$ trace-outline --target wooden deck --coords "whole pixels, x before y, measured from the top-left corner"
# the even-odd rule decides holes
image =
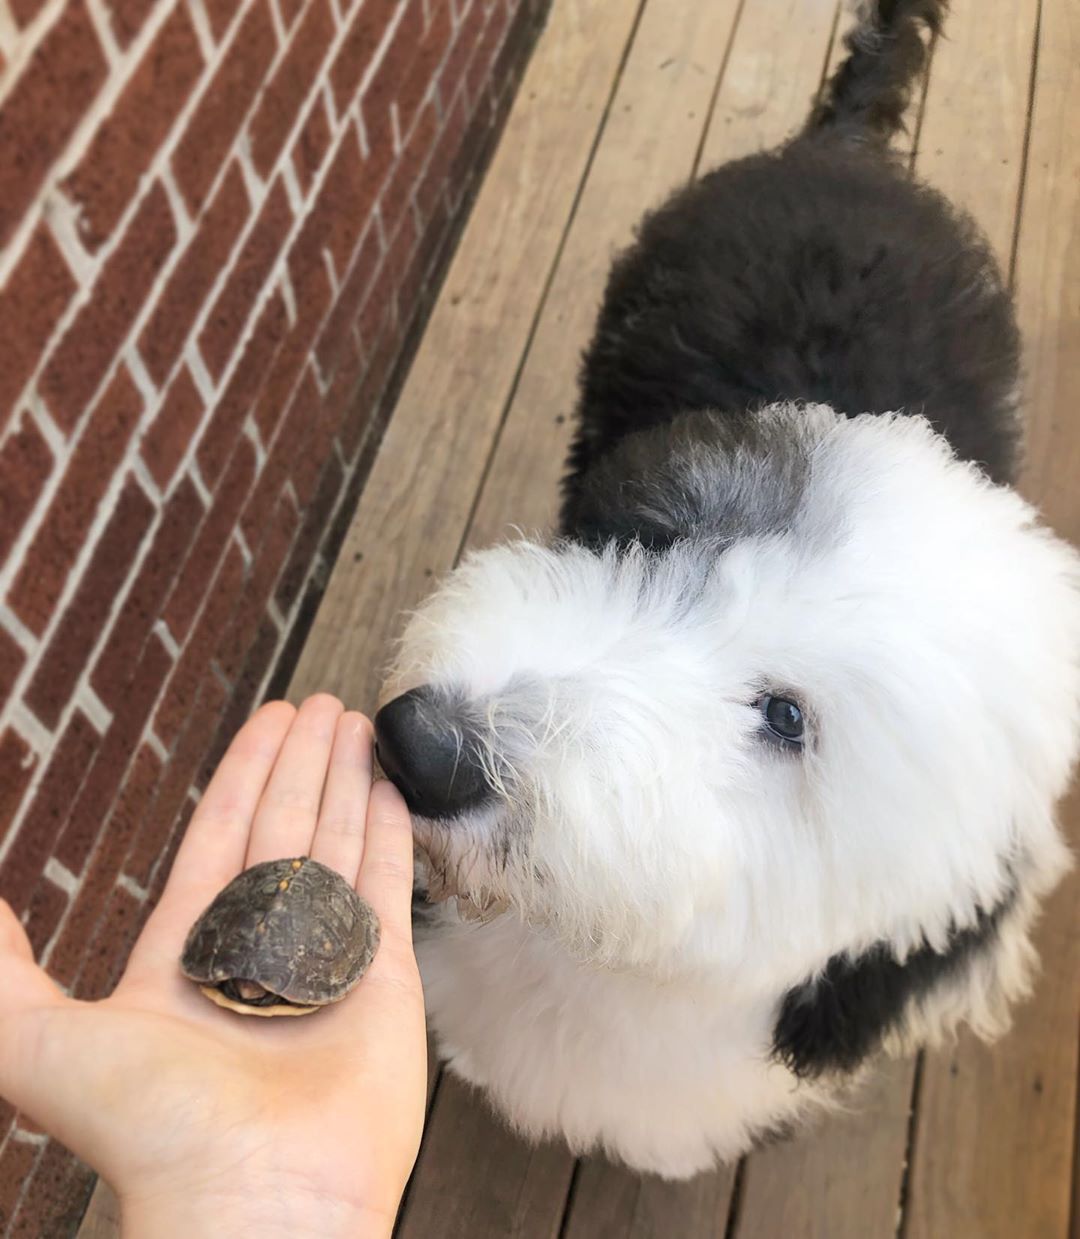
[[[370,710],[399,617],[468,546],[489,543],[515,527],[542,528],[552,520],[580,349],[587,340],[613,250],[626,241],[639,214],[696,171],[780,140],[799,123],[832,58],[846,19],[833,0],[554,0],[554,7],[371,473],[291,688],[291,699],[324,688]],[[469,1090],[433,1066],[427,1134],[398,1225],[401,1239],[663,1237],[667,1239],[878,1239],[1063,1239],[1070,1234],[1077,1094],[1080,938],[1075,879],[1054,898],[1038,932],[1045,974],[1011,1035],[991,1050],[964,1036],[952,1051],[889,1066],[855,1112],[682,1186],[634,1176],[597,1158],[576,1160],[558,1144],[530,1149],[506,1132]],[[1027,350],[1029,455],[1025,486],[1060,532],[1080,542],[1080,0],[955,0],[945,39],[939,40],[904,143],[917,173],[975,212],[1014,281]],[[1074,840],[1080,839],[1080,796],[1065,808]]]

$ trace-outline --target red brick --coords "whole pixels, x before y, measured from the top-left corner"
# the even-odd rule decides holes
[[[413,308],[400,299],[399,289],[417,240],[417,229],[411,214],[403,216],[383,258],[378,275],[362,305],[358,321],[361,341],[369,341],[377,338],[388,313],[393,316],[396,305],[405,316]]]
[[[159,639],[152,635],[138,663],[123,705],[115,715],[80,790],[55,848],[55,857],[73,873],[80,873],[97,839],[141,737],[162,685],[172,665],[171,657]]]
[[[41,1146],[36,1143],[9,1140],[4,1147],[0,1162],[0,1233],[9,1234],[16,1207],[41,1153]]]
[[[316,268],[323,264],[322,250],[329,249],[337,273],[344,273],[348,268],[357,242],[365,226],[388,163],[389,151],[381,151],[377,159],[363,161],[354,129],[350,125],[346,130],[313,207],[289,253],[289,268],[298,302],[302,301]]]
[[[158,486],[164,490],[168,485],[201,424],[205,410],[202,399],[186,366],[181,366],[168,391],[154,420],[142,438],[141,454]]]
[[[414,194],[414,200],[421,227],[425,227],[436,212],[437,204],[447,180],[450,169],[460,150],[467,131],[467,98],[465,90],[460,90],[457,95],[453,106],[444,122]]]
[[[331,413],[328,400],[316,403],[311,411],[311,423],[304,448],[293,460],[290,477],[297,501],[301,509],[306,508],[313,498],[324,464],[331,454],[338,425]],[[355,386],[355,380],[359,378],[361,368],[358,364],[354,369],[347,369],[343,375],[343,389]],[[335,406],[341,402],[335,399]]]
[[[45,179],[106,78],[107,64],[83,0],[72,0],[60,18],[43,39],[0,109],[0,246],[6,246],[19,220],[38,194]],[[25,13],[36,8],[36,0],[31,0],[23,6]]]
[[[172,745],[189,717],[204,682],[215,679],[210,672],[210,664],[237,605],[245,576],[243,558],[235,543],[230,543],[221,567],[208,592],[203,610],[166,687],[161,704],[154,719],[154,732],[167,745]]]
[[[109,116],[104,120],[82,160],[63,185],[80,209],[79,230],[82,241],[94,252],[112,232],[136,190],[139,180],[162,144],[201,73],[204,64],[192,23],[184,6],[178,4],[149,47]]]
[[[147,17],[154,7],[155,0],[109,0],[108,9],[111,26],[115,37],[121,48],[126,48],[138,33]]]
[[[320,91],[316,96],[294,145],[292,159],[298,182],[303,193],[307,194],[317,173],[321,168],[330,144],[331,132],[323,96]]]
[[[319,74],[319,68],[335,36],[335,23],[328,0],[313,0],[298,28],[289,40],[288,49],[263,93],[249,129],[253,162],[261,178],[267,178]]]
[[[4,628],[0,627],[0,710],[9,699],[16,680],[25,662],[25,654],[19,645]]]
[[[182,840],[196,805],[196,801],[188,798],[183,804],[173,833],[166,837],[163,849],[156,858],[156,862],[149,879],[148,896],[148,903],[152,906],[158,902],[166,885]]]
[[[381,214],[387,228],[393,231],[409,208],[409,199],[419,180],[422,169],[435,144],[438,127],[438,119],[434,103],[429,101],[423,108],[382,194],[380,205]]]
[[[116,596],[121,592],[143,539],[155,515],[155,507],[134,479],[129,478],[117,500],[113,513],[95,548],[76,591],[38,664],[25,696],[25,701],[44,724],[55,728],[86,663],[88,652],[93,649],[103,629]]]
[[[55,749],[13,844],[0,868],[0,895],[7,899],[19,914],[28,905],[33,888],[51,852],[53,844],[79,791],[101,738],[85,716],[77,709]]]
[[[306,369],[259,476],[257,483],[241,518],[241,527],[250,545],[258,538],[268,521],[297,456],[303,451],[319,404],[319,393],[312,372]]]
[[[214,486],[229,460],[245,419],[265,382],[279,348],[288,331],[286,308],[280,293],[276,292],[265,305],[227,385],[202,435],[197,450],[199,470],[208,485]]]
[[[172,367],[209,292],[225,267],[235,244],[248,219],[250,207],[242,176],[237,166],[233,163],[201,221],[197,231],[177,265],[140,337],[139,349],[150,373],[159,384],[163,382]]]
[[[231,270],[228,281],[213,306],[199,338],[199,352],[215,379],[220,379],[259,294],[292,226],[293,217],[280,177],[275,183]]]
[[[24,27],[30,24],[44,6],[47,0],[10,0],[10,8],[13,15],[20,26]]]
[[[424,299],[424,285],[434,252],[434,245],[439,239],[438,231],[431,226],[424,235],[419,236],[409,220],[409,227],[402,230],[391,249],[391,257],[402,264],[402,271],[397,283],[397,303],[403,326],[407,326],[413,321]],[[396,256],[395,246],[400,247]]]
[[[317,269],[308,281],[303,299],[299,303],[297,320],[289,332],[277,354],[272,368],[254,406],[253,417],[264,443],[269,443],[274,435],[282,412],[287,405],[303,367],[309,358],[312,342],[331,302],[331,287],[325,268]]]
[[[421,0],[405,0],[406,7],[389,43],[379,60],[378,67],[364,89],[362,104],[362,117],[371,153],[393,150],[393,136],[391,110],[418,50],[422,38],[423,16]]]
[[[443,3],[433,15],[431,22],[416,51],[409,68],[400,84],[395,102],[398,112],[399,131],[403,138],[409,133],[425,96],[450,45],[453,32],[452,14],[448,3]]]
[[[4,837],[17,810],[34,773],[36,760],[29,746],[20,734],[8,727],[0,738],[0,840]]]
[[[94,852],[78,893],[67,914],[49,959],[49,975],[66,987],[74,981],[93,933],[151,800],[161,774],[162,763],[153,750],[143,746],[137,754],[123,789],[101,835],[100,845]]]
[[[178,565],[182,564],[204,514],[203,504],[190,480],[183,478],[164,509],[150,548],[143,560],[133,585],[114,623],[106,644],[92,673],[91,682],[94,689],[111,710],[116,711],[121,707],[136,665],[168,591],[175,581]]]
[[[281,632],[271,617],[263,615],[257,631],[246,652],[247,656],[231,697],[221,718],[215,735],[204,755],[194,780],[197,788],[201,790],[205,788],[237,732],[250,715],[257,693],[265,678],[281,639]]]
[[[316,353],[322,373],[328,377],[333,375],[364,298],[378,269],[382,254],[382,245],[380,232],[373,219],[366,232],[332,310],[319,337]]]
[[[279,11],[286,31],[290,30],[303,8],[304,0],[279,0]]]
[[[52,1140],[46,1146],[28,1185],[10,1232],[12,1239],[40,1239],[72,1235],[78,1228],[95,1184],[93,1172],[60,1144]]]
[[[53,457],[44,438],[31,420],[26,417],[19,429],[12,433],[0,449],[0,561],[4,561],[41,493],[53,465]]]
[[[324,465],[318,490],[303,516],[303,523],[294,541],[286,564],[279,578],[274,600],[283,613],[288,614],[300,593],[325,530],[343,487],[345,474],[336,456],[330,455]]]
[[[255,474],[255,451],[249,440],[241,439],[226,474],[216,493],[214,501],[171,592],[163,612],[163,617],[174,639],[182,643],[206,594],[206,588],[226,548]],[[158,732],[162,739],[168,742],[167,737]]]
[[[200,101],[173,157],[173,165],[179,187],[192,214],[198,214],[273,60],[277,44],[266,0],[258,0],[245,18],[212,82]]]
[[[44,949],[52,937],[68,905],[68,894],[43,876],[36,885],[30,901],[25,926],[35,957],[40,960]]]
[[[15,1115],[15,1108],[9,1103],[0,1098],[0,1149],[2,1149],[5,1140],[12,1126]],[[2,1158],[0,1158],[0,1182],[3,1182]],[[6,1220],[0,1214],[0,1225]]]
[[[84,306],[52,356],[42,378],[41,389],[55,419],[67,431],[73,429],[113,361],[117,351],[138,314],[142,311],[153,283],[166,261],[176,240],[175,224],[164,190],[156,183],[143,201],[125,235],[99,275],[88,303]]]
[[[198,703],[163,773],[156,797],[144,816],[125,863],[125,875],[147,889],[157,865],[170,846],[170,840],[185,830],[191,813],[186,805],[198,763],[207,745],[207,736],[212,734],[212,718],[219,712],[226,695],[224,687],[214,679],[206,685]],[[204,719],[201,712],[212,699],[215,705],[211,716]]]
[[[340,116],[347,110],[377,49],[402,0],[364,0],[350,26],[332,66],[330,76],[337,111]]]
[[[0,369],[0,427],[4,422],[14,403],[38,364],[48,341],[76,289],[76,283],[54,241],[48,224],[42,223],[37,226],[22,256],[12,272],[0,297],[0,337],[4,342],[4,364]]]
[[[484,87],[490,82],[492,64],[508,27],[508,16],[506,11],[501,5],[492,8],[480,42],[470,60],[466,73],[466,83],[470,99],[476,100]]]
[[[323,419],[329,428],[331,437],[339,433],[342,428],[345,414],[366,368],[367,360],[365,353],[353,341],[351,348],[346,352],[336,373],[333,382],[324,399],[323,406]],[[313,462],[321,469],[323,459]]]
[[[109,893],[102,920],[87,949],[84,962],[72,991],[75,997],[85,1000],[98,1000],[106,997],[111,993],[124,970],[130,950],[143,920],[144,907],[142,902],[122,886],[116,886]]]
[[[121,367],[94,411],[68,465],[63,480],[30,547],[9,594],[9,601],[21,619],[38,635],[42,633],[85,538],[87,528],[114,473],[142,412],[142,401],[125,369]]]
[[[215,40],[220,42],[241,7],[241,0],[203,0],[204,5]]]
[[[368,364],[360,387],[351,397],[343,415],[338,437],[346,459],[351,462],[364,441],[401,347],[401,335],[396,318],[384,323],[384,328],[376,337],[376,343],[368,348]]]
[[[260,545],[230,629],[217,649],[216,660],[224,676],[231,681],[235,680],[243,667],[269,600],[276,584],[299,523],[299,516],[292,498],[286,493],[281,496]]]
[[[481,0],[475,0],[461,16],[449,51],[439,71],[437,80],[444,113],[449,109],[451,101],[460,95],[464,99],[467,94],[464,88],[466,66],[481,38],[490,10]]]

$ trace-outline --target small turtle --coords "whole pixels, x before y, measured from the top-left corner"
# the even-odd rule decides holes
[[[261,863],[245,871],[224,888],[191,928],[181,958],[181,970],[213,1002],[243,1014],[265,1016],[308,1014],[345,997],[368,969],[380,940],[377,914],[338,873],[317,861],[302,857]]]

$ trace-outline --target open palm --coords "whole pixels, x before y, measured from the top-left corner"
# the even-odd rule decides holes
[[[0,990],[7,998],[0,1016],[0,1092],[98,1169],[119,1192],[126,1230],[139,1236],[237,1234],[258,1226],[260,1234],[387,1235],[419,1143],[425,1092],[425,1042],[422,994],[410,940],[412,848],[408,813],[388,783],[371,783],[371,724],[330,697],[318,695],[297,710],[281,701],[263,707],[235,738],[194,815],[159,905],[143,930],[117,991],[103,1002],[83,1003],[66,998],[34,963],[27,938],[8,907],[0,903]],[[246,1018],[212,1005],[179,972],[178,959],[188,928],[220,889],[241,870],[260,861],[307,854],[340,871],[376,909],[383,927],[380,947],[369,971],[347,1000],[302,1020]]]

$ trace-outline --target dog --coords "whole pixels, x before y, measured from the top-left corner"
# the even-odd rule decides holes
[[[518,541],[468,556],[408,621],[376,735],[380,762],[409,802],[429,901],[416,938],[431,1024],[446,1062],[528,1138],[563,1137],[576,1152],[599,1149],[636,1170],[686,1178],[844,1098],[881,1053],[905,1054],[965,1024],[987,1039],[1005,1029],[1010,1004],[1027,992],[1035,963],[1029,933],[1040,901],[1068,867],[1054,812],[1077,756],[1080,715],[1080,559],[1012,488],[1019,460],[1019,338],[1007,289],[977,226],[929,187],[912,182],[887,148],[925,58],[922,33],[941,24],[944,0],[880,0],[862,12],[842,63],[801,132],[784,146],[712,170],[644,219],[633,245],[616,260],[580,375],[580,404],[556,538]]]

